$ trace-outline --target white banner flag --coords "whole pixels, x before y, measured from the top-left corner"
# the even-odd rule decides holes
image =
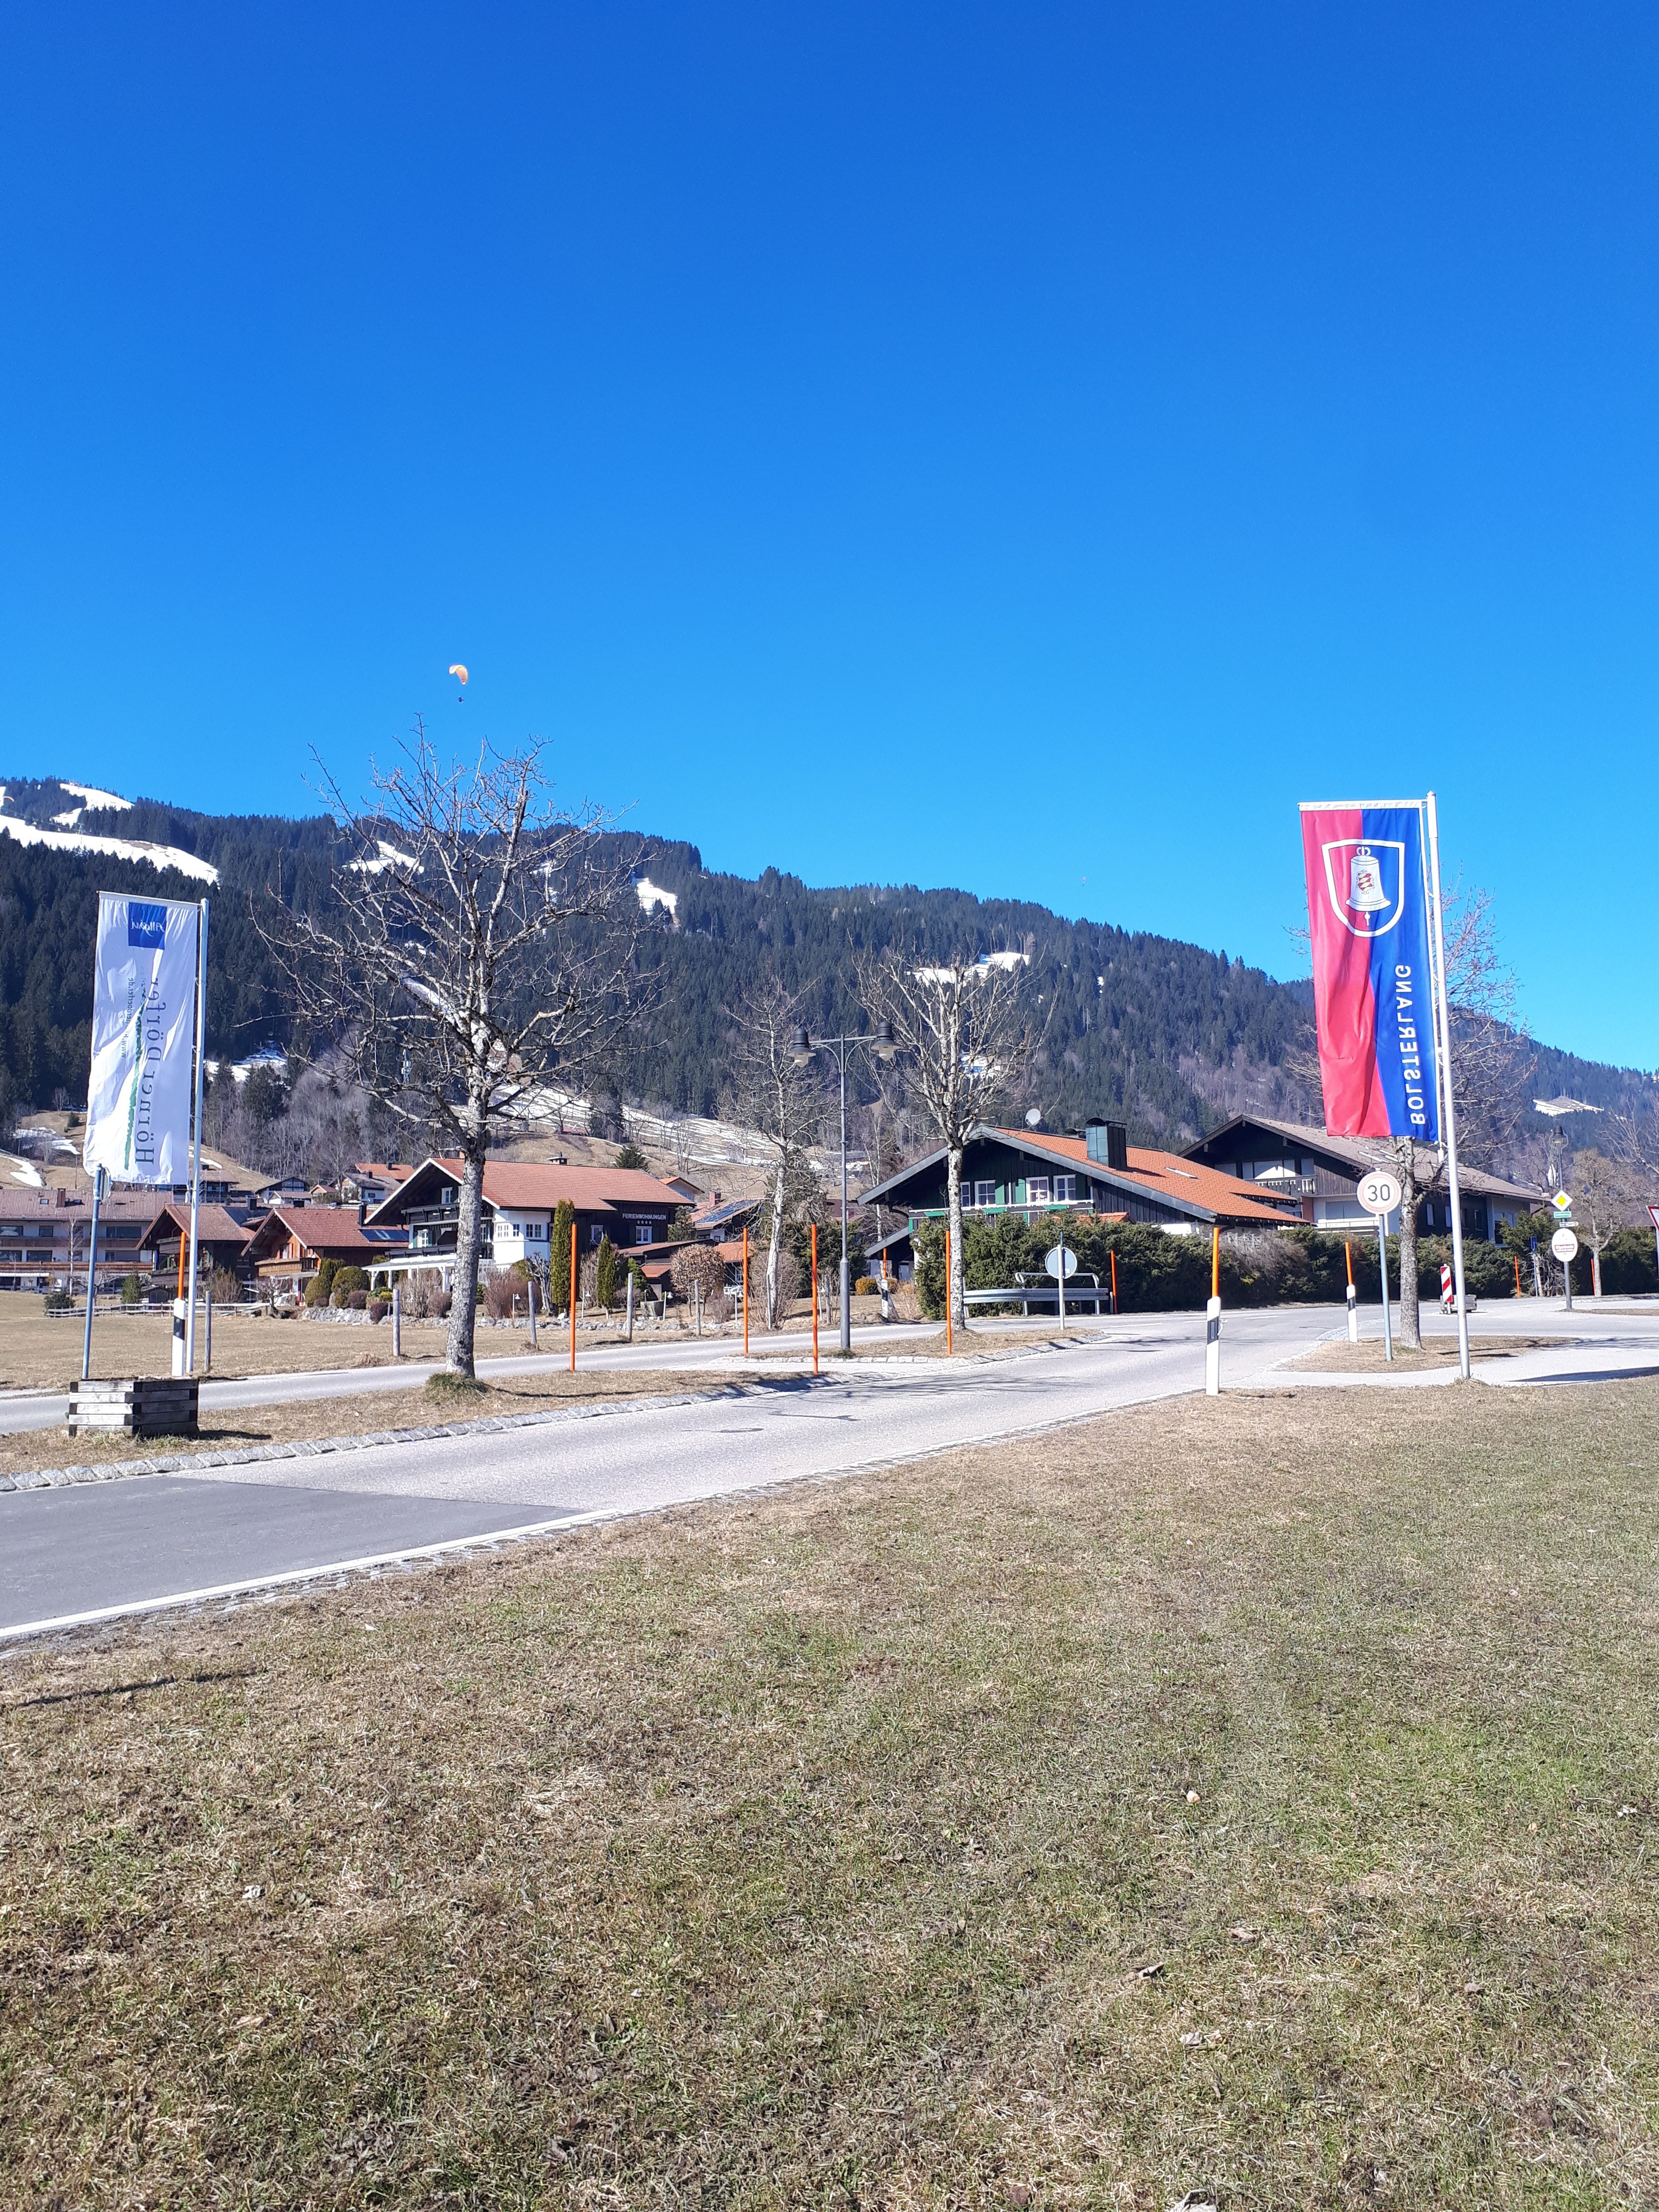
[[[192,1095],[192,1051],[200,910],[197,905],[100,893],[94,983],[88,1132],[82,1162],[89,1173],[101,1165],[113,1181],[179,1186],[190,1181],[189,1133]]]

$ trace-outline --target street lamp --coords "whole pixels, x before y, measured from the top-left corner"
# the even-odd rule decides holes
[[[791,1057],[796,1068],[805,1069],[818,1049],[829,1049],[836,1058],[839,1073],[841,1170],[840,1346],[842,1354],[851,1354],[849,1282],[848,1167],[846,1115],[847,1093],[847,1055],[850,1048],[863,1047],[884,1064],[891,1064],[899,1048],[892,1024],[885,1020],[870,1035],[813,1037],[804,1025],[796,1027],[792,1037]]]

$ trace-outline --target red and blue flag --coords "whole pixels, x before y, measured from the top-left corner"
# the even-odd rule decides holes
[[[1422,804],[1418,802],[1304,804],[1301,810],[1309,905],[1316,1027],[1327,1132],[1334,1135],[1407,1135],[1432,1143],[1440,1136]]]

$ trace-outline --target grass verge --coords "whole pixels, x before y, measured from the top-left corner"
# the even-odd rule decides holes
[[[100,1468],[157,1457],[222,1452],[245,1445],[351,1437],[395,1428],[545,1410],[616,1399],[702,1394],[732,1387],[733,1378],[707,1370],[631,1370],[507,1377],[467,1388],[453,1378],[433,1377],[428,1384],[369,1391],[354,1396],[311,1400],[204,1413],[198,1438],[160,1437],[135,1442],[123,1436],[67,1436],[61,1428],[0,1436],[0,1474],[83,1465]]]
[[[1190,2189],[1223,2206],[1635,2206],[1659,2191],[1656,1823],[1656,1384],[1558,1389],[1188,1399],[881,1476],[593,1531],[489,1560],[13,1653],[0,1666],[0,2197],[32,2206],[1129,2206],[1158,2212]]]

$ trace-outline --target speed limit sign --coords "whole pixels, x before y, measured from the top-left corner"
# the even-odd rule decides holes
[[[1399,1208],[1403,1195],[1402,1186],[1397,1178],[1386,1170],[1377,1170],[1370,1172],[1361,1178],[1357,1188],[1358,1200],[1366,1211],[1379,1216],[1387,1216]]]

